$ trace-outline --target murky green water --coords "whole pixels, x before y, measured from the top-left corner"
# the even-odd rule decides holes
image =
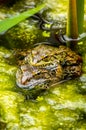
[[[28,25],[28,21],[26,19],[25,23],[23,22],[19,25],[12,29],[3,37],[1,39],[3,38],[6,43],[4,43],[4,45],[11,46],[11,50],[6,47],[0,46],[0,130],[86,130],[86,52],[85,54],[86,46],[86,41],[84,40],[83,44],[78,45],[80,54],[81,54],[83,59],[82,74],[79,78],[60,84],[52,88],[45,93],[41,96],[37,96],[39,97],[34,101],[35,100],[25,100],[25,96],[20,92],[16,86],[15,77],[17,66],[15,63],[15,57],[13,56],[13,52],[12,47],[16,47],[18,42],[23,43],[21,44],[25,45],[25,40],[28,44],[28,40],[31,43],[35,42],[39,42],[41,40],[36,40],[40,36],[36,37],[37,34],[39,34],[40,30],[38,29],[33,25]],[[63,1],[58,0],[55,2],[57,0],[48,1],[50,0],[44,0],[47,1],[47,6],[51,8],[49,11],[44,11],[46,12],[44,16],[49,20],[52,21],[50,20],[66,19],[67,15],[67,0],[61,0]],[[1,8],[0,17],[1,19],[8,16],[9,18],[10,11],[11,13],[13,9],[7,9],[5,6],[5,9]],[[28,27],[32,31],[33,27],[35,31],[33,31],[35,33],[33,36],[27,29]],[[31,4],[32,0],[26,0],[23,2]],[[0,44],[2,45],[3,40],[0,40]],[[16,6],[12,7],[18,11]],[[14,35],[18,36],[15,40]],[[30,41],[32,39],[32,35],[33,37],[34,41]],[[24,33],[20,31],[24,29]],[[20,26],[20,30],[16,30],[19,28]],[[43,40],[43,37],[40,39]],[[28,36],[27,33],[29,33],[29,34]],[[15,13],[14,10],[13,13]]]

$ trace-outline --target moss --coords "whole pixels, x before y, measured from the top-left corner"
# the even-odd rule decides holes
[[[17,67],[14,65],[10,64],[10,57],[14,59],[13,52],[3,47],[0,47],[0,55],[1,59],[0,68],[0,118],[2,122],[2,124],[1,128],[5,128],[9,130],[15,129],[18,130],[26,130],[31,129],[29,130],[38,129],[48,130],[46,129],[52,130],[63,129],[67,128],[67,130],[80,128],[81,129],[86,129],[85,121],[86,111],[86,107],[85,94],[81,93],[80,91],[80,87],[82,87],[82,83],[84,86],[85,80],[85,74],[80,77],[80,79],[73,80],[57,85],[54,87],[38,96],[36,100],[28,100],[24,99],[26,98],[23,92],[18,89],[17,88],[15,82],[15,75]],[[9,58],[9,60],[8,61],[5,59]]]
[[[0,91],[0,103],[1,113],[0,111],[1,115],[1,120],[2,118],[4,122],[5,120],[7,124],[6,127],[6,129],[11,130],[15,129],[18,130],[19,126],[18,123],[19,125],[19,103],[23,102],[24,101],[24,97],[21,95],[14,92],[8,91]]]
[[[86,130],[86,77],[86,57],[85,50],[86,46],[85,44],[80,47],[80,51],[83,55],[84,62],[83,63],[83,72],[84,74],[79,78],[75,80],[65,81],[67,82],[54,86],[45,92],[38,96],[36,100],[26,100],[25,94],[18,89],[17,88],[15,82],[15,78],[16,70],[17,68],[15,64],[13,64],[16,59],[13,55],[13,51],[8,50],[4,47],[0,47],[0,130],[49,130]],[[29,45],[36,43],[41,40],[35,39],[41,37],[37,34],[41,34],[40,30],[34,26],[38,24],[35,22],[31,19],[30,20],[32,21],[25,20],[27,21],[21,23],[10,30],[4,35],[4,42],[7,41],[5,44],[6,44],[12,47],[20,46],[21,44],[19,43],[22,43],[22,47],[27,43],[29,49]],[[23,5],[19,5],[18,6],[18,7],[15,5],[7,11],[6,6],[4,11],[1,11],[3,17],[0,19],[4,19],[5,17],[9,17],[16,13],[19,9],[19,7],[22,12]],[[44,15],[50,20],[55,19],[55,9],[52,13],[52,9],[50,9],[50,12],[47,11]],[[22,4],[24,1],[29,7],[28,3],[29,4],[28,0],[23,1],[23,0],[19,2]],[[53,7],[50,0],[49,2],[48,0],[48,6],[52,6],[49,8],[54,8]],[[55,7],[57,7],[57,10],[61,7],[58,2]],[[53,17],[48,17],[52,15],[50,14],[54,14]],[[30,25],[27,23],[31,23],[29,22],[33,21]],[[54,0],[53,1],[53,5],[55,5]],[[4,10],[1,7],[0,10]],[[2,43],[0,39],[0,44]],[[31,5],[32,0],[30,2]],[[40,3],[42,0],[39,2]],[[10,41],[9,39],[10,36]]]
[[[52,89],[48,92],[42,96],[39,96],[36,101],[26,101],[23,106],[22,104],[20,118],[21,120],[22,130],[25,128],[25,130],[28,128],[32,130],[33,129],[38,129],[48,130],[46,129],[52,130],[63,129],[67,128],[67,130],[74,129],[78,128],[78,124],[81,128],[84,128],[85,129],[86,127],[84,123],[85,121],[85,113],[86,113],[85,109],[86,105],[85,98],[83,95],[77,93],[76,90],[76,85],[75,87],[69,83],[68,84],[70,85],[66,86],[66,84],[58,85],[58,87],[53,89]],[[81,122],[83,127],[80,126]],[[64,87],[65,88],[60,88],[60,87]],[[29,125],[28,123],[29,120]]]
[[[30,25],[28,20],[26,20],[26,21],[21,23],[17,26],[13,28],[6,33],[6,40],[7,40],[9,45],[8,46],[12,48],[15,47],[21,48],[19,47],[24,48],[29,48],[35,44],[35,43],[40,42],[40,41],[42,37],[42,36],[41,32],[42,34],[41,30],[38,29],[34,26],[36,25]],[[9,41],[9,37],[11,37],[10,39]]]
[[[39,22],[38,20],[30,19],[32,18],[28,19],[22,22],[6,32],[3,33],[0,37],[0,42],[1,46],[2,44],[6,46],[6,47],[13,48],[15,47],[20,48],[20,47],[23,48],[31,48],[35,43],[44,42],[48,41],[49,36],[50,36],[49,31],[48,31],[45,33],[49,34],[48,38],[46,35],[43,35],[45,31],[44,31],[39,28],[40,24],[39,26]],[[8,8],[4,7],[3,9],[0,9],[1,14],[0,15],[0,19],[3,19],[7,17],[11,17],[15,15],[18,15],[19,13],[24,11],[28,9],[28,8],[32,8],[37,5],[41,3],[42,3],[44,2],[40,0],[38,1],[24,0],[26,1],[21,0],[23,1],[19,1],[12,7]],[[60,22],[64,21],[62,25],[60,25],[60,26],[64,25],[65,27],[65,22],[64,18],[60,17],[58,18],[59,11],[58,13],[55,12],[57,11],[53,9],[56,7],[58,7],[58,3],[54,0],[53,2],[53,6],[51,8],[51,3],[47,0],[47,5],[45,10],[43,11],[42,12],[42,17],[43,17],[48,21],[52,22],[52,20],[55,21],[57,20],[58,21],[55,26],[58,28],[57,26],[58,26]],[[48,8],[48,13],[47,11]]]
[[[82,87],[82,84],[85,85],[85,74],[80,77],[80,79],[73,80],[57,85],[43,93],[42,95],[38,96],[36,100],[26,100],[23,92],[22,92],[16,88],[15,79],[15,75],[17,67],[9,62],[7,62],[5,55],[6,54],[10,61],[10,56],[14,58],[12,55],[13,52],[1,46],[0,51],[0,56],[3,60],[0,64],[0,112],[0,118],[2,122],[2,124],[1,129],[5,128],[9,130],[14,130],[12,129],[21,130],[35,130],[40,129],[47,130],[47,129],[51,130],[55,130],[59,129],[63,130],[67,127],[67,130],[74,129],[86,129],[85,121],[86,117],[86,95],[80,92],[80,87]]]
[[[15,90],[15,78],[12,78],[14,77],[7,75],[9,74],[4,73],[0,73],[0,90]],[[13,83],[13,81],[14,81],[14,82]]]
[[[24,21],[14,27],[6,32],[3,33],[0,37],[0,43],[1,45],[5,45],[7,47],[12,48],[14,47],[17,48],[15,47],[20,48],[27,48],[27,47],[29,48],[36,43],[41,41],[45,38],[42,35],[42,30],[39,29],[37,19],[35,22],[34,20],[30,18],[30,19]],[[15,15],[17,15],[21,12],[27,10],[26,8],[23,10],[22,11],[22,5],[23,7],[24,9],[24,6],[23,2],[21,7],[21,3],[19,8],[18,4],[19,6],[19,3],[15,5],[15,7],[13,7],[11,8],[2,7],[1,5],[0,14],[0,18],[1,20],[7,18],[11,17]],[[18,7],[18,10],[14,8],[16,7],[17,9]],[[30,2],[29,4],[32,3],[34,2]],[[30,8],[29,5],[28,6],[28,8]],[[27,0],[26,3],[28,3]],[[25,6],[26,7],[26,4]]]
[[[12,65],[13,57],[12,52],[11,51],[6,49],[7,48],[1,47],[0,48],[0,90],[14,90],[15,88],[15,75],[17,68],[16,66]]]

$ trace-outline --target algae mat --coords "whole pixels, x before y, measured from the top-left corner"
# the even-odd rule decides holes
[[[16,85],[15,75],[18,67],[15,63],[15,58],[13,54],[12,46],[11,45],[11,49],[7,49],[7,47],[0,46],[0,130],[86,130],[86,56],[85,52],[86,48],[86,41],[84,41],[84,43],[79,45],[79,50],[82,55],[83,61],[83,68],[82,66],[83,74],[77,79],[73,80],[60,84],[53,88],[52,88],[42,95],[38,96],[36,100],[26,100],[25,97],[22,92],[20,92]],[[57,5],[55,0],[52,0],[53,5],[52,7],[54,7],[55,5],[54,11],[52,8],[49,13],[46,13],[47,19],[51,20],[52,18],[54,21],[55,17],[56,19],[55,12],[58,12],[57,16],[62,17],[66,17],[66,10],[67,0],[62,0],[61,2],[57,1]],[[0,13],[1,13],[0,17],[2,20],[2,18],[7,16],[9,17],[10,12],[8,11],[17,10],[13,13],[18,12],[19,6],[18,8],[15,4],[12,10],[12,8],[7,11],[7,7],[0,8]],[[20,24],[24,26],[18,26],[23,28],[27,27],[27,20],[25,23],[26,24],[22,23]],[[5,34],[4,38],[6,38],[6,42],[8,42],[7,39],[9,39],[9,35]],[[47,4],[50,8],[51,5],[49,0],[46,0]],[[12,40],[10,36],[10,43],[6,43],[10,45],[10,44],[14,39],[12,36]],[[29,0],[22,1],[23,2],[33,2]],[[50,18],[50,17],[52,13],[53,17]],[[2,43],[1,39],[0,41],[0,45]],[[19,38],[18,36],[18,42],[19,40],[20,36]],[[22,4],[21,7],[22,9]],[[31,25],[30,28],[31,30]],[[22,40],[23,41],[26,39]]]

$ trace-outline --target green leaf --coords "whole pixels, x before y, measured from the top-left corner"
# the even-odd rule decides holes
[[[5,19],[1,21],[0,22],[0,33],[2,33],[6,31],[20,22],[33,15],[38,12],[45,7],[45,4],[44,4],[37,6],[37,7],[24,12],[18,15],[14,16],[10,18]]]

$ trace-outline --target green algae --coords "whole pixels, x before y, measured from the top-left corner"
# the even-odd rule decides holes
[[[83,73],[79,78],[72,80],[66,82],[61,84],[57,85],[43,93],[42,95],[38,96],[36,100],[26,100],[24,93],[19,90],[16,85],[15,77],[16,71],[18,66],[15,63],[16,60],[12,50],[10,50],[5,47],[0,46],[0,130],[86,130],[86,78],[86,53],[85,55],[86,45],[84,44],[80,45],[79,46],[79,50],[80,54],[82,54],[83,61],[83,65],[82,67]],[[16,27],[6,33],[10,34],[7,37],[7,34],[5,35],[8,42],[10,36],[10,42],[7,44],[13,48],[14,47],[18,44],[19,40],[17,41],[17,40],[19,36],[18,33],[21,34],[20,40],[24,34],[21,33],[20,28],[18,31]],[[65,6],[61,9],[61,5],[59,5],[60,1],[55,5],[54,0],[52,0],[53,4],[53,5],[58,8],[56,9],[59,13],[57,16],[62,16],[64,12],[66,7]],[[52,8],[49,13],[49,15],[47,11],[45,15],[46,16],[47,14],[47,19],[50,18],[50,20],[55,18],[55,9],[52,13],[53,7],[52,9],[53,6],[50,7]],[[24,23],[20,23],[19,27],[23,29],[24,29],[24,33],[28,31],[25,26],[27,26],[27,19]],[[14,6],[13,8],[18,11],[18,10],[21,5],[19,5],[19,7]],[[24,43],[25,39],[28,43],[30,39],[26,40],[26,36],[21,43]],[[67,0],[64,0],[65,4],[62,2],[63,0],[61,1],[62,5],[63,5],[67,4]],[[35,34],[34,28],[38,29],[34,26],[33,26],[32,30]],[[16,32],[18,37],[14,40],[14,35],[16,38]],[[50,6],[50,1],[48,1],[48,6]],[[15,46],[10,43],[14,43],[16,42]],[[29,3],[26,0],[22,2]],[[62,10],[64,11],[60,15],[59,15]],[[52,16],[50,15],[53,14],[53,18],[48,16]],[[66,11],[63,15],[65,16],[66,15]],[[35,42],[39,42],[36,39],[35,40]],[[36,37],[37,33],[37,31],[35,35]],[[29,27],[32,25],[28,25]],[[17,31],[12,31],[14,30],[17,30]],[[0,40],[0,44],[2,43]],[[12,32],[14,33],[9,33]],[[86,42],[85,40],[84,43]]]
[[[10,64],[10,59],[8,63],[5,58],[4,53],[9,54],[9,60],[11,55],[12,58],[11,52],[13,52],[7,49],[3,47],[3,49],[1,46],[0,51],[1,56],[4,60],[4,62],[1,62],[0,65],[1,69],[0,70],[0,117],[1,129],[14,130],[38,130],[36,129],[43,130],[47,130],[47,129],[51,130],[55,130],[59,129],[64,130],[66,127],[66,130],[74,129],[85,130],[86,128],[85,120],[86,110],[86,95],[85,97],[86,92],[85,88],[81,87],[86,84],[86,75],[85,73],[79,78],[75,80],[68,81],[64,83],[55,86],[46,92],[39,96],[38,96],[36,100],[26,100],[25,97],[24,93],[19,91],[16,86],[15,81],[15,75],[17,68],[14,64]]]
[[[6,122],[6,129],[12,130],[13,129],[18,129],[19,127],[18,128],[19,120],[19,103],[23,102],[24,99],[23,96],[18,94],[14,92],[8,91],[0,91],[0,109],[1,113],[0,113],[3,121]]]
[[[27,48],[27,47],[29,48],[35,44],[36,43],[37,43],[41,42],[46,41],[46,36],[42,35],[44,34],[44,31],[38,26],[40,26],[38,21],[31,18],[26,20],[25,20],[14,27],[6,32],[5,32],[0,36],[1,44],[5,45],[7,47],[12,48],[14,47],[21,48],[19,47],[23,48]],[[30,0],[25,0],[23,4],[23,1],[20,1],[20,5],[18,1],[14,6],[10,8],[4,7],[4,8],[3,10],[1,5],[0,12],[1,14],[0,15],[1,17],[0,18],[1,20],[7,18],[11,17],[15,15],[17,15],[23,11],[27,10],[27,8],[31,8],[36,5],[38,5],[38,3],[44,3],[40,0],[38,1],[40,2],[35,1],[31,2]],[[49,5],[52,4],[48,1],[44,1],[46,4],[47,2],[46,7],[42,14],[45,19],[46,20],[50,22],[58,20],[63,21],[63,19],[65,23],[65,14],[62,18],[62,16],[59,16],[59,12],[57,9],[59,10],[60,8],[60,7],[58,8],[58,3],[54,0],[53,2],[52,0],[53,6]],[[49,34],[49,31],[46,32]],[[49,10],[46,9],[49,8]],[[61,6],[64,4],[60,5]],[[57,14],[56,12],[57,12],[58,12]],[[56,10],[55,9],[56,7]],[[61,9],[60,11],[61,12]]]

